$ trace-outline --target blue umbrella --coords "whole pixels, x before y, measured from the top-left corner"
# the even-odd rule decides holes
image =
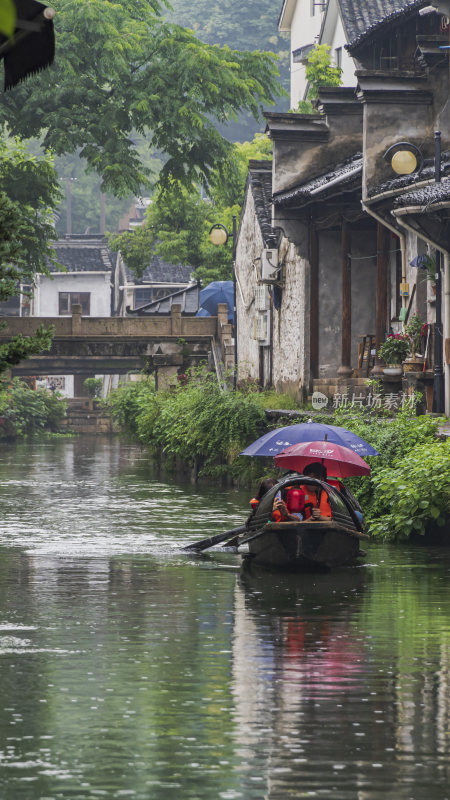
[[[240,455],[255,456],[275,456],[290,445],[314,441],[327,441],[349,448],[361,456],[380,455],[373,447],[358,436],[342,427],[313,422],[307,422],[279,428],[264,435],[248,446]]]
[[[211,316],[216,316],[218,303],[226,303],[228,306],[228,317],[234,322],[234,290],[233,281],[214,281],[200,291],[199,296],[199,307],[209,312]]]

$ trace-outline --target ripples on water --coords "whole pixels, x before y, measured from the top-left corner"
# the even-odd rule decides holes
[[[1,449],[0,456],[0,797],[4,800],[90,800],[94,798],[257,800],[314,797],[338,800],[376,800],[387,797],[411,800],[448,800],[449,792],[450,620],[448,551],[370,546],[366,565],[326,575],[290,576],[241,569],[239,555],[219,550],[195,556],[179,550],[184,543],[239,525],[247,512],[248,494],[156,480],[143,453],[134,447],[114,441],[81,439]]]

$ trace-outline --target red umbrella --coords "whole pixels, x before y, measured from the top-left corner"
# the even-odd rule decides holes
[[[366,475],[370,475],[370,467],[358,454],[346,447],[327,441],[315,441],[291,445],[275,456],[275,462],[279,467],[291,469],[301,473],[307,465],[317,462],[323,465],[331,475],[341,478]]]

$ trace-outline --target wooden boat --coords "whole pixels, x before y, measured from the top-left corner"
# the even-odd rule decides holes
[[[255,513],[248,523],[248,531],[240,540],[239,545],[248,544],[248,557],[253,564],[286,569],[305,570],[335,567],[353,562],[361,555],[360,542],[369,538],[363,531],[363,524],[356,513],[359,509],[351,493],[345,495],[325,482],[297,475],[289,475],[266,494],[262,499]],[[319,488],[327,493],[332,515],[331,519],[321,520],[307,520],[295,522],[273,522],[271,518],[274,498],[278,492],[297,485]]]

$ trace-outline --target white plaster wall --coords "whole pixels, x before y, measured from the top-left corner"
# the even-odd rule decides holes
[[[299,101],[303,99],[307,84],[304,65],[300,63],[294,63],[292,55],[293,51],[303,46],[314,43],[317,39],[319,35],[322,22],[323,14],[320,8],[316,7],[314,16],[311,15],[311,0],[297,0],[296,7],[292,18],[291,27],[291,108],[296,108]]]
[[[353,60],[345,48],[346,38],[340,15],[337,15],[337,20],[335,29],[331,40],[329,43],[331,47],[330,53],[333,65],[335,62],[335,52],[337,48],[341,48],[342,58],[341,68],[343,70],[341,75],[342,85],[346,87],[356,86],[355,65]]]
[[[109,317],[111,308],[111,291],[110,287],[111,275],[107,273],[58,273],[52,278],[42,275],[38,276],[38,285],[35,293],[33,314],[36,316],[49,317],[59,316],[59,292],[90,292],[90,316],[97,317]]]
[[[62,375],[58,376],[54,375],[49,376],[37,376],[37,384],[49,390],[52,385],[56,385],[57,391],[65,397],[70,398],[74,397],[74,375]],[[64,386],[60,385],[61,381],[61,378]]]
[[[295,245],[284,237],[280,247],[280,260],[284,262],[285,285],[282,292],[282,300],[280,309],[273,312],[273,382],[277,391],[288,392],[300,400],[309,380],[309,312],[306,301],[309,296],[309,263],[301,258]]]

